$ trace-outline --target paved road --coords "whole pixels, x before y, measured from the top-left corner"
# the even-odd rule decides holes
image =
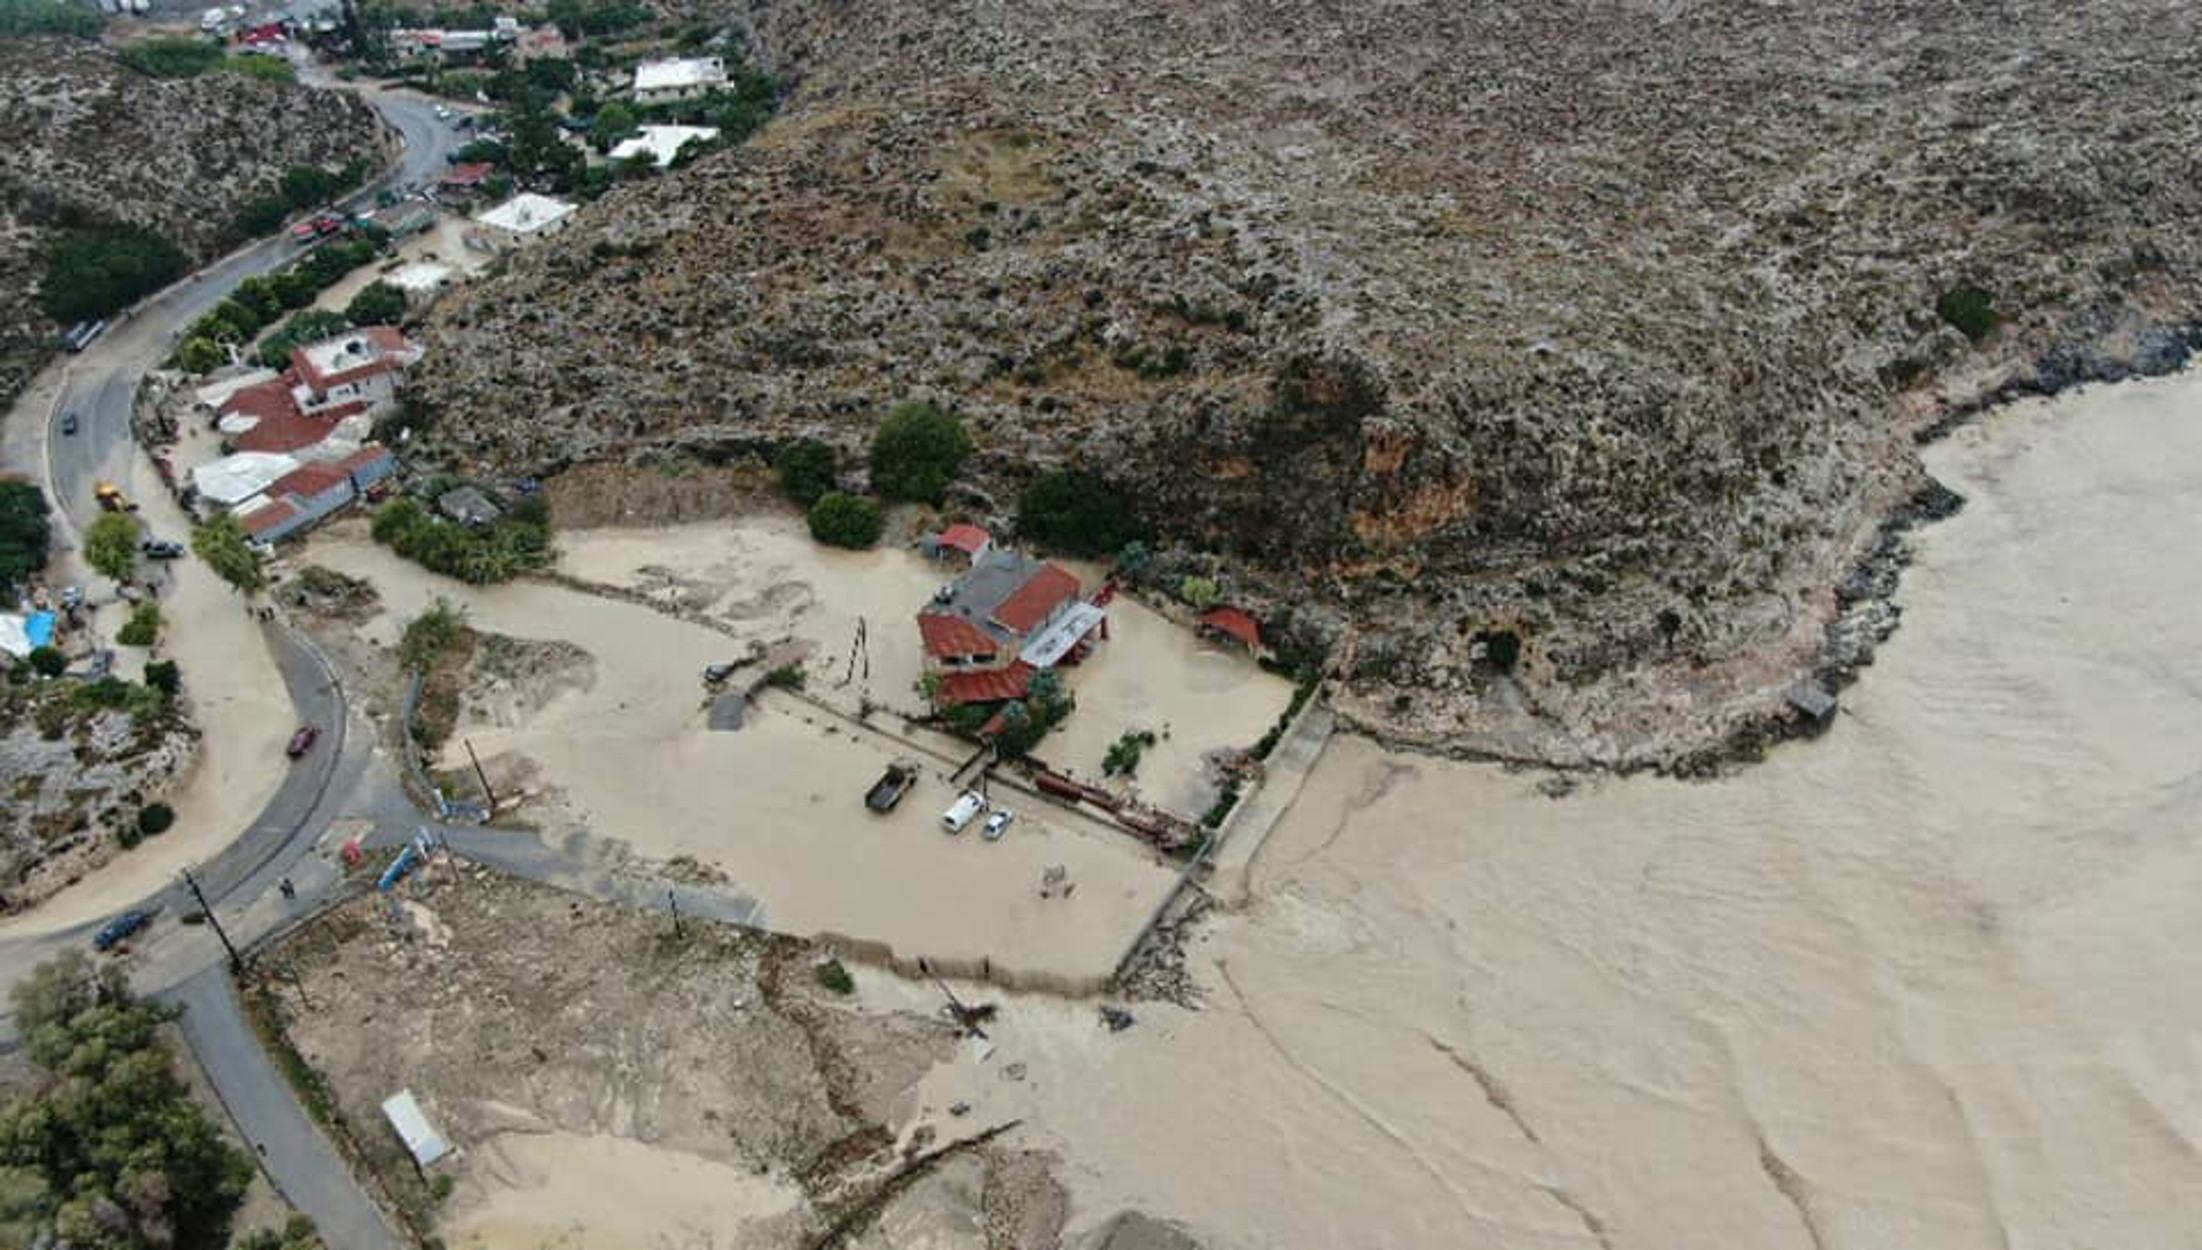
[[[284,236],[244,247],[118,318],[115,326],[69,364],[69,378],[47,437],[52,490],[66,521],[58,538],[73,546],[72,526],[81,530],[97,513],[91,490],[98,479],[122,480],[133,446],[129,413],[141,376],[168,356],[176,333],[229,296],[244,279],[271,272],[297,255],[300,249]],[[402,92],[372,92],[366,97],[405,141],[404,153],[396,169],[355,195],[350,203],[363,205],[388,186],[431,183],[462,140],[449,124],[434,117],[435,102]],[[81,423],[77,435],[61,434],[60,415],[73,412]]]
[[[180,1023],[183,1035],[209,1077],[230,1118],[260,1156],[278,1190],[295,1207],[312,1215],[326,1244],[336,1250],[394,1250],[398,1243],[374,1206],[359,1189],[343,1159],[307,1115],[263,1049],[241,1009],[226,971],[218,965],[203,970],[160,999],[184,1007]]]
[[[278,1190],[318,1223],[328,1244],[341,1250],[394,1250],[399,1242],[268,1060],[237,1005],[218,951],[205,932],[162,921],[133,972],[140,989],[185,1006],[184,1035],[241,1132],[264,1150],[260,1160]],[[56,545],[73,546],[76,532],[97,514],[91,487],[102,478],[121,480],[132,454],[131,410],[139,379],[168,354],[176,332],[226,298],[245,278],[273,271],[296,253],[296,247],[281,237],[245,247],[132,310],[71,364],[45,440],[46,469],[60,521]],[[333,816],[333,800],[359,781],[372,761],[367,744],[347,744],[344,694],[327,667],[304,641],[277,627],[271,642],[299,719],[333,727],[308,762],[293,770],[257,819],[201,871],[203,887],[223,917],[254,903],[307,855]],[[427,183],[445,166],[459,139],[434,113],[435,102],[401,93],[370,92],[367,97],[406,143],[399,166],[353,198],[358,205],[388,186]],[[95,925],[0,946],[0,971],[11,981],[62,947],[85,943]],[[180,886],[154,897],[174,917],[188,909]],[[79,432],[63,436],[58,421],[63,413],[76,414]]]

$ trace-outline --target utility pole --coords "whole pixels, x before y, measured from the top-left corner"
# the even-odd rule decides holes
[[[243,960],[221,925],[213,907],[207,900],[196,879],[188,867],[182,870],[182,878],[193,895],[206,919],[225,949],[234,972],[241,973],[244,969]]]
[[[683,937],[683,932],[676,894],[673,889],[668,888],[667,892],[669,907],[671,912],[675,937],[679,938]]]
[[[496,804],[495,796],[470,740],[463,740],[466,749],[475,772],[484,792],[489,815],[494,818]]]

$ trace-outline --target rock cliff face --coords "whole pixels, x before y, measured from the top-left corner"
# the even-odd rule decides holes
[[[35,303],[42,248],[57,230],[74,226],[133,224],[151,227],[200,262],[228,246],[230,225],[245,200],[271,190],[284,167],[303,164],[340,165],[358,155],[381,156],[387,143],[371,109],[350,95],[219,74],[180,80],[151,79],[127,68],[96,42],[57,37],[0,41],[0,400],[13,395],[44,358],[44,343],[60,330],[45,319]]]
[[[756,55],[795,84],[785,114],[747,147],[614,194],[439,313],[423,395],[436,451],[456,464],[533,471],[671,449],[727,455],[814,433],[854,449],[894,399],[934,397],[965,412],[983,449],[965,506],[995,513],[1036,469],[1071,462],[1103,473],[1176,548],[1164,569],[1208,568],[1284,635],[1330,646],[1348,714],[1406,740],[1563,762],[1678,765],[1743,732],[1856,626],[1834,630],[1890,515],[1925,486],[1911,440],[1954,402],[2177,364],[2202,291],[2202,60],[2192,7],[2163,1],[1795,4],[1749,1],[1330,5],[1309,0],[951,0],[923,6],[780,0],[734,6]],[[1936,311],[1948,294],[1983,292],[2000,324],[1975,344]]]

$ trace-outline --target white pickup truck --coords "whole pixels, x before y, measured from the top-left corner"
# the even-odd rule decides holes
[[[965,791],[942,816],[941,823],[949,834],[957,834],[963,831],[973,820],[986,811],[989,805],[986,799],[975,791]]]

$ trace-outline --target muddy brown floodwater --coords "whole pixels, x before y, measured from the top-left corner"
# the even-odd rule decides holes
[[[1020,1115],[1065,1156],[1079,1227],[1127,1204],[1188,1223],[1214,1247],[1849,1248],[2148,1250],[2194,1245],[2202,1220],[2202,850],[2202,379],[2189,375],[2007,407],[1929,451],[1931,468],[1969,500],[1961,515],[1923,531],[1900,594],[1905,620],[1828,735],[1716,783],[1610,779],[1559,802],[1538,795],[1534,776],[1336,742],[1253,865],[1252,901],[1192,952],[1210,1001],[1200,1013],[1146,1004],[1134,1029],[1107,1036],[1087,1006],[1020,1000],[1003,1016],[992,1059],[962,1054],[927,1078],[924,1103],[973,1098],[980,1122]],[[1030,1080],[997,1079],[1008,1062],[1026,1062]],[[874,977],[868,996],[904,992]]]

